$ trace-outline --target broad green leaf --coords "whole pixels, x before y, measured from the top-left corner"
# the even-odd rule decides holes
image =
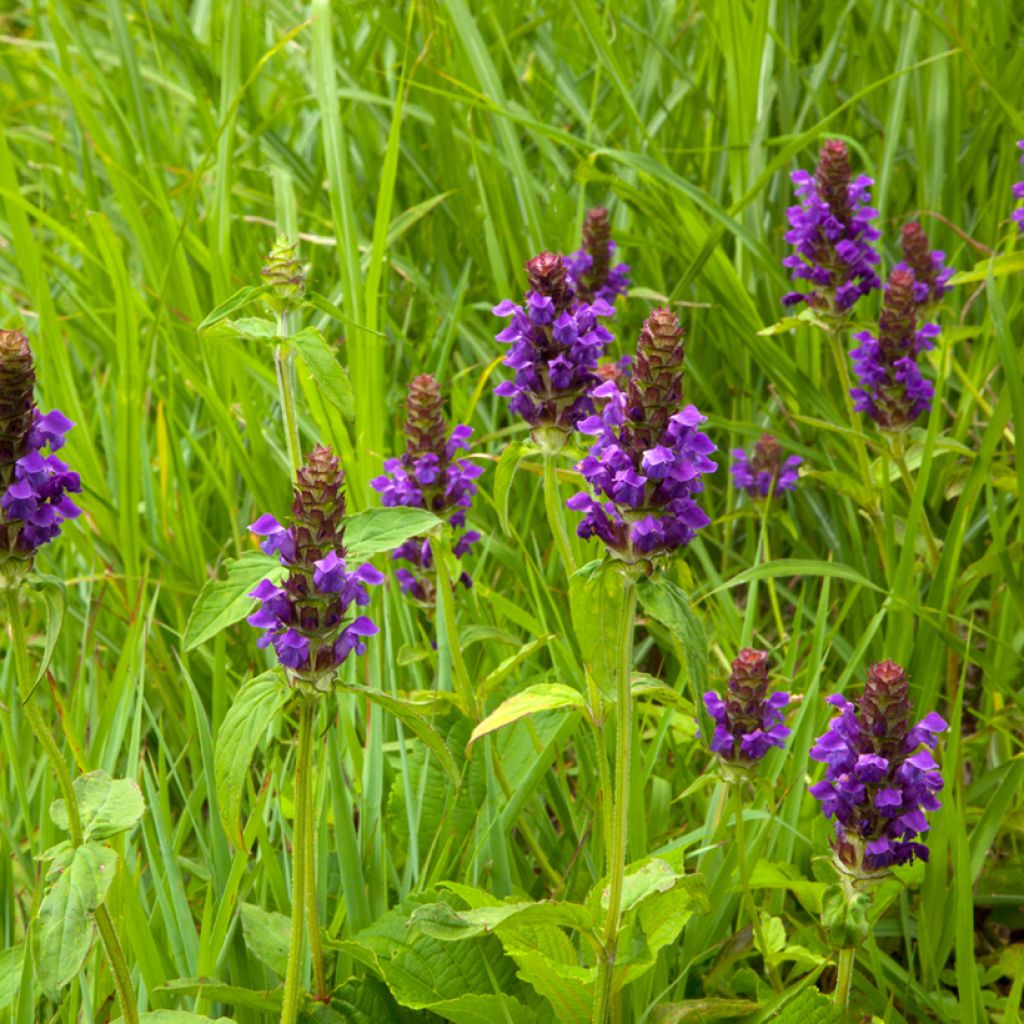
[[[759,859],[750,875],[749,884],[751,889],[772,889],[792,892],[812,915],[821,915],[822,897],[828,887],[828,883],[813,881],[805,878],[795,866],[783,863],[773,863]],[[740,890],[738,882],[734,891]]]
[[[384,984],[371,977],[364,976],[350,979],[333,992],[329,1006],[315,1005],[308,1008],[300,1015],[300,1021],[310,1024],[411,1024],[422,1015],[404,1009],[397,1003]]]
[[[347,419],[351,420],[354,416],[354,397],[349,377],[320,331],[313,327],[305,327],[287,340],[298,352],[324,397]]]
[[[628,583],[619,567],[609,560],[597,560],[583,566],[570,578],[570,601],[573,625],[584,663],[591,673],[601,693],[609,700],[616,697],[616,681],[620,666],[623,638],[620,634],[628,598],[627,591]]]
[[[335,688],[340,692],[350,693],[364,698],[377,705],[396,717],[426,745],[437,757],[440,764],[453,781],[458,784],[461,772],[443,738],[434,730],[424,713],[425,709],[423,703],[398,698],[369,687],[339,684]]]
[[[430,512],[423,509],[412,507],[396,507],[392,508],[371,508],[346,518],[345,545],[349,562],[353,564],[366,561],[378,553],[391,550],[413,537],[426,535],[441,525],[442,521]]]
[[[280,913],[267,911],[255,904],[245,902],[241,906],[240,911],[243,933],[248,950],[281,978],[285,978],[291,933],[291,921],[289,917]]]
[[[251,679],[240,689],[226,715],[216,738],[214,765],[219,812],[225,831],[239,849],[247,850],[240,818],[246,779],[256,747],[292,694],[280,672],[273,670]]]
[[[775,1015],[771,1019],[773,1024],[839,1024],[846,1019],[846,1011],[841,1007],[834,1005],[830,998],[813,987],[808,987],[803,989]]]
[[[103,903],[116,872],[119,855],[110,847],[94,842],[88,842],[76,847],[64,846],[51,864],[48,875],[51,884],[39,908],[33,933],[33,956],[38,981],[44,992],[52,998],[79,973],[92,944],[95,930],[92,914]]]
[[[0,1009],[6,1007],[18,993],[20,989],[25,956],[25,942],[19,942],[0,952]]]
[[[654,1024],[704,1024],[708,1022],[739,1019],[754,1013],[761,1007],[761,1003],[740,999],[717,998],[711,997],[661,1005],[654,1009],[653,1018]]]
[[[206,1000],[231,1004],[256,1010],[279,1015],[281,1010],[283,989],[269,992],[252,990],[223,983],[215,979],[203,978],[199,979],[177,979],[158,986],[155,991],[181,995],[198,997]]]
[[[250,302],[270,291],[270,286],[265,284],[256,286],[246,286],[240,289],[210,312],[197,327],[197,332],[201,334],[215,324],[229,316]]]
[[[503,532],[508,536],[511,532],[508,510],[509,494],[520,460],[535,447],[529,442],[515,441],[506,445],[500,456],[495,470],[494,485],[494,499]]]
[[[254,600],[248,594],[266,577],[276,584],[287,574],[287,568],[274,556],[267,555],[260,551],[251,551],[236,559],[230,559],[225,562],[227,579],[209,579],[204,585],[193,607],[183,637],[183,650],[191,650],[244,617],[253,609]]]
[[[671,581],[660,575],[651,579],[641,581],[638,585],[638,597],[645,611],[669,630],[681,645],[687,662],[694,706],[700,706],[701,696],[707,688],[707,640],[702,622],[692,609],[685,593]]]
[[[678,879],[686,876],[679,875],[665,860],[653,859],[636,871],[624,876],[621,899],[621,913],[625,915],[654,893],[668,891],[674,887]],[[600,906],[607,910],[609,897],[608,888],[603,886],[600,896]]]
[[[566,684],[549,683],[532,686],[506,700],[474,728],[469,743],[474,743],[481,737],[504,727],[526,716],[543,712],[570,708],[576,710],[585,710],[586,704],[582,694]]]
[[[102,770],[96,770],[74,779],[73,785],[85,840],[105,839],[130,829],[144,814],[146,807],[140,788],[133,779],[112,779],[108,773]],[[50,813],[52,820],[65,831],[70,828],[64,799],[57,799],[51,804]]]
[[[552,901],[507,903],[459,911],[446,902],[431,903],[417,908],[410,917],[410,924],[443,941],[456,941],[499,930],[503,926],[515,925],[521,927],[555,926],[587,931],[594,927],[594,917],[588,909],[578,904]]]
[[[212,1024],[232,1024],[231,1019],[224,1017],[213,1018],[187,1011],[162,1009],[144,1013],[138,1017],[140,1024]]]

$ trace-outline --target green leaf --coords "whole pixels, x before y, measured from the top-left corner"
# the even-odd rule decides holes
[[[20,991],[25,955],[25,942],[19,942],[0,952],[0,1009],[6,1007]]]
[[[51,884],[39,908],[33,933],[33,956],[38,981],[44,992],[52,998],[79,973],[92,944],[95,930],[92,914],[103,902],[116,873],[119,855],[110,847],[94,842],[88,842],[76,847],[64,846],[52,862],[47,876]]]
[[[275,556],[266,555],[261,551],[251,551],[236,559],[228,559],[225,563],[227,579],[209,579],[204,585],[193,607],[183,637],[184,651],[190,651],[223,630],[246,616],[252,609],[255,600],[248,596],[263,578],[268,578],[275,583],[279,582],[288,571]]]
[[[45,637],[43,651],[35,676],[33,687],[43,678],[51,662],[54,650],[61,631],[66,607],[66,587],[63,581],[54,576],[34,574],[29,577],[30,587],[41,596],[46,607],[45,622]]]
[[[774,863],[759,859],[750,875],[749,884],[751,889],[767,889],[791,891],[810,913],[816,916],[821,914],[823,894],[828,887],[828,883],[809,880],[802,875],[799,869],[792,865],[784,863]],[[737,884],[735,891],[740,890]]]
[[[773,1024],[839,1024],[846,1019],[846,1012],[843,1007],[835,1006],[829,998],[813,987],[807,987],[800,991],[793,1000],[785,1005],[779,1013],[771,1018]]]
[[[363,976],[358,978],[351,978],[333,992],[329,1006],[315,1005],[306,1009],[300,1016],[300,1021],[310,1024],[406,1024],[421,1019],[419,1014],[415,1014],[400,1007],[383,984],[372,977]]]
[[[144,814],[146,807],[140,788],[133,779],[112,779],[108,773],[102,770],[96,770],[74,779],[73,786],[85,840],[96,840],[105,839],[130,829]],[[50,816],[59,827],[67,831],[69,826],[64,799],[57,799],[50,806]]]
[[[524,455],[533,450],[534,446],[527,442],[515,441],[506,445],[500,456],[495,470],[494,485],[494,499],[503,532],[508,536],[511,532],[508,509],[510,489],[518,466]]]
[[[701,696],[708,687],[707,657],[707,640],[702,622],[692,609],[685,593],[671,581],[661,576],[643,580],[638,585],[638,594],[641,605],[648,614],[662,624],[681,644],[687,662],[693,705],[701,707]]]
[[[220,982],[216,979],[203,978],[199,979],[177,979],[158,986],[154,991],[197,997],[213,1002],[220,1002],[280,1015],[283,989],[269,992],[253,990]],[[224,1019],[218,1018],[218,1022]]]
[[[240,819],[242,802],[247,774],[257,745],[280,711],[291,697],[291,692],[279,671],[272,670],[250,680],[240,689],[226,715],[216,738],[214,766],[219,812],[225,832],[240,849],[247,850]]]
[[[990,276],[996,278],[1024,271],[1024,250],[1006,253],[978,262],[972,270],[959,272],[950,277],[949,284],[953,286],[964,284],[974,283],[985,280]]]
[[[246,340],[277,341],[278,325],[273,319],[254,317],[248,317],[235,320],[225,319],[218,322],[210,333],[215,336],[231,336]]]
[[[716,998],[703,998],[674,1003],[664,1004],[655,1008],[653,1015],[653,1024],[703,1024],[707,1022],[738,1019],[754,1013],[761,1007],[761,1003],[740,999]]]
[[[197,327],[198,333],[202,333],[218,322],[228,317],[237,310],[270,291],[270,286],[265,284],[256,286],[246,286],[240,289],[210,312]]]
[[[320,331],[313,327],[305,327],[287,340],[297,351],[318,386],[323,397],[328,401],[347,419],[351,420],[354,416],[355,401],[349,377]]]
[[[255,904],[245,902],[241,906],[240,911],[243,933],[247,949],[280,977],[285,978],[291,935],[291,921],[289,917],[280,913],[267,911]]]
[[[502,682],[516,667],[528,658],[536,651],[548,643],[557,634],[549,633],[523,644],[516,652],[504,659],[492,670],[486,675],[479,685],[480,692],[487,695]]]
[[[154,1011],[150,1011],[140,1015],[138,1019],[141,1024],[211,1024],[232,1024],[231,1019],[224,1017],[213,1018],[187,1011],[162,1009]]]
[[[592,913],[584,906],[566,902],[542,901],[507,903],[459,911],[444,902],[433,903],[416,908],[409,920],[410,925],[444,941],[457,941],[496,931],[503,926],[514,925],[522,927],[554,926],[571,928],[581,931],[592,930],[595,923]]]
[[[364,562],[380,552],[391,550],[410,538],[425,535],[441,526],[443,521],[428,511],[413,507],[395,507],[391,508],[372,508],[346,518],[345,543],[348,559],[352,564]]]
[[[618,567],[609,560],[597,560],[582,566],[570,579],[570,602],[573,625],[584,663],[591,673],[601,693],[610,700],[616,697],[616,680],[619,669],[621,639],[619,633],[627,599],[627,582]]]
[[[504,727],[526,716],[538,713],[569,708],[577,710],[585,710],[586,704],[582,694],[566,684],[549,683],[532,686],[506,700],[473,729],[469,744],[475,743],[480,737]]]
[[[397,718],[425,744],[437,757],[440,764],[453,781],[458,784],[461,773],[448,747],[443,739],[432,727],[424,715],[424,706],[421,702],[401,699],[368,687],[340,684],[335,687],[340,692],[345,692],[360,696],[379,706]]]

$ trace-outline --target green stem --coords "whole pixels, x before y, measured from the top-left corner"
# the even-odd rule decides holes
[[[556,454],[544,453],[544,492],[545,506],[550,529],[555,539],[567,576],[571,576],[577,569],[572,550],[570,538],[564,514],[564,506],[561,501],[557,472]]]
[[[324,956],[320,934],[315,867],[316,841],[315,814],[315,801],[316,779],[312,756],[312,734],[315,730],[315,711],[311,726],[310,759],[308,764],[306,794],[306,817],[307,831],[305,847],[305,891],[307,930],[310,947],[316,997],[318,1001],[327,1001],[327,992]]]
[[[436,575],[436,597],[454,678],[455,690],[466,714],[476,718],[481,717],[478,701],[471,684],[459,644],[456,625],[452,582],[448,569],[447,559],[450,549],[447,543],[432,536],[429,540]]]
[[[846,1008],[849,1004],[855,959],[855,948],[845,948],[839,951],[837,981],[833,997],[834,1005]]]
[[[302,464],[302,454],[296,409],[294,375],[294,353],[285,354],[280,343],[274,348],[274,361],[281,405],[285,423],[286,444],[289,458],[293,471],[298,471]],[[282,330],[286,329],[286,321],[282,314]]]
[[[620,659],[617,683],[615,789],[611,839],[609,844],[609,900],[603,935],[603,952],[598,964],[593,1024],[603,1024],[618,1017],[620,1008],[612,999],[613,973],[616,960],[621,916],[621,905],[627,855],[630,784],[631,746],[633,723],[631,691],[631,676],[636,600],[635,581],[624,577],[624,585],[627,589],[617,640]]]
[[[750,887],[746,864],[745,841],[742,802],[742,785],[735,781],[732,785],[733,792],[735,827],[735,842],[737,850],[737,865],[747,912],[751,920],[756,943],[762,955],[767,975],[775,993],[781,993],[782,987],[776,968],[769,963],[767,949],[760,920]]]
[[[70,771],[64,758],[34,701],[33,682],[28,659],[27,641],[16,587],[5,587],[4,595],[21,705],[35,737],[49,759],[65,804],[71,841],[74,848],[82,845],[84,837],[79,808]],[[112,969],[123,1020],[129,1024],[137,1024],[138,1011],[128,966],[108,909],[100,904],[94,914],[104,949]]]
[[[300,698],[300,711],[294,785],[294,822],[292,852],[292,899],[291,934],[282,1009],[281,1024],[295,1024],[300,1009],[303,962],[306,903],[306,847],[309,837],[309,802],[307,797],[308,779],[311,762],[313,707],[312,701],[304,696]]]

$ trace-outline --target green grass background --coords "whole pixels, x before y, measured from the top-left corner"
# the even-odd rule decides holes
[[[375,503],[367,483],[398,444],[404,384],[419,371],[442,378],[454,420],[472,422],[486,464],[523,431],[490,391],[503,374],[490,305],[523,289],[522,261],[540,249],[575,249],[585,207],[606,203],[637,292],[618,313],[615,354],[627,352],[655,295],[677,303],[688,333],[688,397],[710,416],[709,432],[724,454],[769,426],[805,461],[806,479],[765,521],[730,488],[724,461],[703,502],[713,520],[676,571],[706,621],[714,681],[743,642],[770,647],[780,681],[803,695],[790,749],[766,761],[774,786],[748,811],[760,857],[814,873],[828,834],[805,790],[808,742],[827,717],[821,695],[860,682],[867,662],[890,656],[908,665],[919,709],[939,708],[955,725],[943,748],[948,781],[921,887],[899,898],[860,957],[855,996],[885,1021],[1015,1021],[1024,972],[1022,833],[1023,468],[1014,443],[1024,424],[1021,273],[961,283],[938,312],[943,336],[926,363],[939,391],[932,415],[909,438],[910,487],[882,461],[874,427],[851,429],[830,349],[811,329],[759,337],[779,316],[789,171],[811,166],[823,137],[844,138],[858,169],[874,177],[886,268],[895,263],[899,226],[915,214],[960,271],[1020,245],[1009,218],[1024,120],[1024,9],[1011,2],[802,4],[766,1],[493,3],[57,2],[6,5],[0,17],[0,304],[4,327],[24,326],[36,350],[41,407],[61,407],[76,423],[66,453],[85,481],[84,516],[39,557],[40,568],[70,581],[70,608],[51,671],[47,710],[79,765],[138,778],[149,810],[129,842],[112,905],[147,1006],[218,1006],[160,986],[202,976],[259,989],[274,984],[234,923],[239,900],[288,912],[287,868],[276,786],[255,794],[257,853],[249,860],[231,848],[210,807],[213,739],[241,679],[265,664],[244,624],[186,655],[179,641],[197,592],[222,561],[250,547],[245,527],[263,511],[286,512],[290,483],[270,352],[257,343],[196,333],[205,314],[257,275],[276,232],[299,233],[310,280],[345,316],[315,315],[354,381],[355,421],[345,422],[307,379],[299,405],[304,446],[331,442],[346,461],[351,509]],[[447,790],[434,818],[410,787],[425,774],[395,725],[342,701],[321,762],[320,901],[327,929],[341,937],[443,877],[541,897],[547,885],[493,777],[467,806]],[[476,680],[536,637],[554,636],[517,663],[490,700],[534,682],[577,680],[562,574],[543,515],[538,464],[514,480],[510,536],[499,528],[489,468],[472,520],[487,538],[469,564],[477,586],[458,601],[461,640]],[[575,856],[594,814],[593,769],[573,722],[549,715],[508,767],[524,815],[569,895],[592,882],[599,856]],[[60,836],[46,813],[56,787],[44,760],[27,744],[5,658],[0,733],[0,935],[15,943],[42,884],[33,852]],[[717,789],[682,794],[709,766],[685,716],[645,715],[630,853],[701,842]],[[698,996],[733,930],[737,901],[726,856],[708,867],[714,913],[696,920],[630,997],[637,1021],[658,1001]],[[373,604],[383,634],[350,674],[385,690],[433,686],[421,619],[390,592]],[[111,983],[97,953],[54,1019],[102,1020]],[[674,638],[638,631],[640,665],[680,688],[687,679]],[[783,892],[760,894],[797,936],[814,918]],[[31,1022],[35,999],[23,991],[2,1013]],[[276,745],[262,767],[284,778],[288,748]],[[355,806],[358,829],[333,826]],[[338,978],[363,970],[340,955]],[[238,1021],[269,1019],[241,1008]]]

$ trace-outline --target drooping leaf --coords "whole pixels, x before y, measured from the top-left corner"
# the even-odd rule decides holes
[[[57,577],[33,573],[29,578],[30,586],[42,599],[46,607],[45,624],[45,636],[42,656],[39,661],[35,676],[34,684],[38,683],[44,676],[50,664],[63,622],[66,605],[66,584]]]
[[[547,683],[529,687],[505,701],[474,728],[470,741],[470,745],[486,734],[502,728],[526,716],[548,711],[565,709],[584,710],[586,705],[583,695],[565,684]]]
[[[392,550],[410,538],[425,535],[440,526],[442,521],[427,510],[413,507],[396,507],[392,508],[371,508],[346,518],[345,544],[348,561],[353,564],[366,561],[378,553]]]
[[[267,911],[255,904],[243,902],[240,909],[241,922],[246,945],[249,951],[281,978],[285,978],[291,933],[291,921],[288,916],[280,913]]]
[[[494,499],[503,532],[507,535],[511,533],[508,509],[510,489],[520,462],[533,446],[521,441],[515,441],[506,445],[500,456],[495,470],[494,485]]]
[[[279,670],[272,670],[250,680],[240,689],[226,715],[216,738],[214,766],[219,810],[222,824],[229,838],[241,849],[247,849],[240,818],[246,778],[256,747],[278,713],[291,698],[291,692]]]
[[[255,601],[247,595],[266,577],[276,584],[286,575],[287,570],[276,557],[267,555],[260,551],[251,551],[236,559],[225,561],[226,579],[210,579],[204,585],[192,609],[183,637],[183,650],[190,651],[250,613]]]
[[[33,958],[40,987],[52,998],[79,973],[92,944],[96,928],[92,916],[96,908],[103,903],[116,872],[119,857],[114,850],[98,842],[87,842],[77,847],[64,846],[51,863],[48,875],[51,884],[40,906],[33,932]]]
[[[345,418],[351,420],[354,416],[355,401],[349,377],[320,331],[313,327],[305,327],[289,339],[317,384],[323,397],[333,405]]]
[[[621,656],[622,639],[619,634],[627,600],[626,581],[617,566],[606,560],[597,560],[583,566],[570,578],[570,602],[573,626],[585,665],[591,673],[601,693],[611,700],[616,696],[616,682]]]
[[[145,803],[140,788],[133,779],[114,779],[104,770],[95,770],[75,779],[73,785],[85,840],[105,839],[128,830],[141,818],[145,811]],[[51,804],[50,813],[52,820],[62,829],[69,830],[67,811],[64,799],[57,799]]]

